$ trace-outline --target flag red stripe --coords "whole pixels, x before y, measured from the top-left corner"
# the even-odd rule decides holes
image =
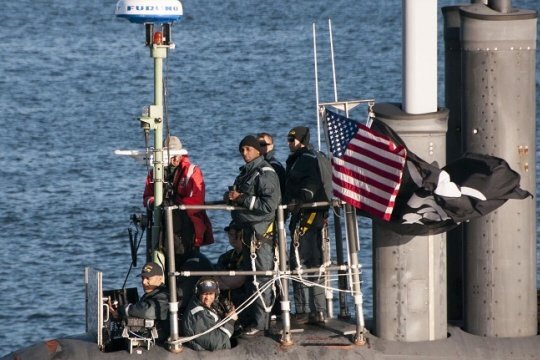
[[[406,152],[405,148],[401,145],[397,146],[390,141],[379,138],[375,139],[375,134],[369,129],[364,129],[362,132],[360,129],[349,143],[348,148],[358,152],[360,151],[368,153],[376,160],[389,166],[398,167],[400,166],[402,154]]]
[[[389,191],[384,191],[366,183],[351,177],[352,181],[349,181],[349,179],[341,177],[342,173],[333,173],[333,181],[336,186],[336,188],[340,188],[344,191],[348,190],[352,191],[360,196],[363,196],[373,201],[386,205],[393,203],[396,196],[399,190],[399,184],[395,184],[395,187],[390,189]]]
[[[392,180],[392,185],[384,184],[373,178],[357,172],[349,167],[340,165],[334,162],[334,169],[338,172],[348,175],[371,186],[375,187],[387,193],[391,194],[395,192],[396,183],[399,184],[399,178],[396,178],[393,182]]]
[[[364,156],[359,153],[354,153],[352,154],[347,154],[342,157],[342,160],[346,163],[371,172],[379,176],[387,179],[393,182],[399,182],[401,178],[401,174],[394,174],[362,160],[359,156]]]
[[[380,204],[386,207],[393,207],[394,202],[391,198],[387,197],[383,197],[373,193],[363,188],[359,187],[347,182],[345,182],[338,178],[333,177],[333,183],[338,187],[349,190],[360,196],[368,199],[372,201]],[[395,195],[395,193],[389,195]]]
[[[390,220],[391,215],[399,189],[406,156],[406,149],[402,146],[397,146],[389,139],[379,135],[363,125],[359,125],[358,131],[348,144],[346,152],[340,158],[341,162],[332,161],[334,173],[333,178],[334,194],[340,199],[381,219]],[[349,177],[349,179],[343,178],[343,176]]]
[[[363,141],[373,146],[378,147],[383,150],[394,153],[399,153],[402,149],[406,149],[403,145],[399,144],[399,145],[394,144],[392,140],[384,135],[375,132],[371,129],[364,125],[360,124],[358,126],[358,131],[355,137],[359,137],[363,139]]]
[[[348,119],[328,111],[328,117],[332,122],[332,133],[330,139],[334,148],[339,150],[332,150],[340,157],[334,157],[332,162],[333,170],[332,179],[335,196],[340,199],[374,216],[389,221],[391,216],[402,179],[402,174],[407,154],[406,148],[402,145],[397,146],[391,139],[374,131],[363,125],[356,123],[356,126]],[[347,143],[342,143],[344,133],[348,137],[354,134]]]
[[[364,156],[373,161],[389,167],[398,169],[403,166],[401,164],[403,156],[398,153],[389,152],[388,149],[374,149],[375,151],[368,149],[364,143],[357,144],[351,141],[348,146],[347,149],[359,155],[360,156]],[[384,153],[386,156],[381,155]]]
[[[369,206],[355,199],[346,196],[346,195],[340,193],[335,195],[337,198],[344,201],[349,204],[357,208],[367,212],[374,216],[375,216],[382,219],[386,221],[390,220],[391,216],[391,213],[388,213],[382,212],[375,208]]]

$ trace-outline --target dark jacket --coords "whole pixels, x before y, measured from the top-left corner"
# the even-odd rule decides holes
[[[222,320],[216,312],[203,306],[197,296],[193,296],[183,315],[182,320],[183,335],[187,337],[204,332]],[[234,331],[234,321],[232,319],[220,327],[189,342],[190,345],[196,350],[207,350],[212,351],[222,349],[231,349],[231,344],[230,339]]]
[[[239,270],[242,262],[242,251],[238,252],[234,249],[231,249],[221,255],[218,259],[216,266],[216,270],[221,270],[225,271],[232,270]]]
[[[216,265],[216,270],[221,271],[228,271],[241,270],[243,259],[243,251],[238,252],[234,249],[231,249],[220,256]],[[220,298],[226,298],[232,301],[237,309],[247,298],[250,294],[247,288],[246,283],[238,288],[225,290],[222,290],[220,294]],[[240,317],[243,314],[239,314]]]
[[[271,150],[264,155],[265,160],[269,163],[276,172],[278,176],[280,185],[281,194],[283,194],[285,189],[285,176],[286,172],[285,169],[281,163],[276,159],[274,153],[276,152],[273,150]]]
[[[129,304],[119,309],[121,314],[124,318],[131,317],[141,318],[153,320],[156,320],[156,327],[158,331],[159,339],[164,339],[168,336],[169,328],[168,316],[169,308],[169,294],[166,286],[163,283],[161,286],[149,293],[145,293],[136,304]]]
[[[236,201],[236,205],[247,209],[250,211],[232,211],[232,219],[243,227],[250,227],[258,235],[263,235],[275,218],[275,212],[281,200],[279,179],[274,169],[266,162],[262,156],[259,157],[241,167],[240,172],[234,183],[238,192],[243,193]]]
[[[317,157],[314,151],[308,146],[297,150],[289,156],[286,162],[286,172],[285,189],[283,197],[284,204],[287,204],[294,200],[301,203],[309,202],[326,201],[326,196],[322,180],[320,176]]]
[[[320,174],[317,156],[311,146],[309,145],[299,149],[290,155],[286,162],[286,170],[285,191],[283,197],[284,204],[290,204],[291,202],[302,203],[327,201],[324,186]],[[315,212],[318,216],[312,226],[321,227],[329,208],[325,207],[312,210],[308,209],[304,209],[294,214],[291,219],[291,228],[295,226],[298,220],[303,219],[307,222],[307,216],[301,216],[305,213]]]

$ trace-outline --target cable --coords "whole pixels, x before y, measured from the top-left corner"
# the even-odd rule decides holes
[[[124,289],[126,285],[129,275],[133,267],[133,260],[130,264],[130,265],[125,278],[123,284],[121,288]],[[136,255],[138,252],[138,250],[142,241],[143,236],[145,232],[145,228],[143,226],[142,231],[142,232],[136,247]]]

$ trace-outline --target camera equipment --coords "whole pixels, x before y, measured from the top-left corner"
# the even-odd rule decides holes
[[[227,314],[234,310],[234,305],[231,300],[227,297],[220,297],[219,300],[220,304],[222,307],[225,314]]]
[[[124,322],[119,318],[115,318],[111,316],[106,316],[104,320],[102,329],[103,345],[102,351],[109,352],[125,349],[126,345],[123,335],[124,327]],[[110,314],[109,306],[112,305],[113,309],[117,310],[129,303],[135,303],[138,299],[137,288],[122,288],[124,289],[107,290],[103,291],[103,299],[107,301],[103,304],[107,309],[107,314]]]

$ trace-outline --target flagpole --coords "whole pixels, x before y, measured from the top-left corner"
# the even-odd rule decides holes
[[[321,143],[320,127],[319,104],[319,97],[318,74],[318,65],[317,56],[316,33],[316,26],[314,22],[312,25],[313,43],[314,65],[315,85],[316,105],[317,127],[317,131],[318,149],[321,150]]]
[[[353,338],[353,342],[358,345],[362,345],[365,343],[364,330],[365,325],[363,311],[363,298],[361,288],[361,279],[358,271],[353,271],[348,273],[349,286],[352,291],[354,299],[356,323],[356,332]],[[358,253],[360,250],[360,235],[357,217],[356,208],[347,202],[344,206],[346,218],[345,222],[346,228],[347,248],[348,262],[358,264]],[[331,106],[338,108],[341,107],[346,114],[347,119],[349,115],[349,102],[338,102],[337,95],[337,91],[335,91],[336,100]],[[329,153],[332,159],[333,154],[330,150],[330,144],[328,130],[328,120],[323,115],[323,121],[325,132],[326,141]],[[366,103],[370,104],[373,100],[362,100],[352,101],[352,108],[362,103]],[[336,253],[339,261],[340,254],[343,250],[339,251],[338,247],[340,239],[336,239]],[[344,317],[348,317],[348,310],[345,306],[345,309],[340,309],[340,315],[344,315]],[[340,223],[340,218],[334,212],[334,221]],[[318,112],[325,113],[325,107],[321,105]],[[342,299],[340,295],[340,306],[342,303]]]
[[[347,235],[350,236],[351,232],[354,234],[354,239],[348,239],[348,255],[349,263],[353,262],[358,264],[358,253],[360,249],[360,244],[358,224],[357,220],[355,207],[349,204],[345,204],[345,212],[347,219],[346,223]],[[351,286],[353,290],[356,314],[356,320],[357,324],[356,331],[353,342],[359,345],[364,343],[365,339],[363,334],[364,328],[363,307],[363,303],[360,285],[360,279],[358,271],[352,272]],[[349,111],[349,102],[339,102],[338,100],[334,50],[331,19],[328,19],[330,47],[331,51],[332,75],[333,79],[334,99],[336,105],[341,105],[347,116]],[[325,138],[328,152],[332,159],[332,153],[330,150],[330,144],[327,129],[328,125],[324,118],[323,120]],[[319,101],[317,101],[317,114],[318,124],[320,121],[319,113],[324,113],[324,107],[320,106]],[[364,100],[353,101],[351,109],[363,102],[368,102]],[[345,314],[348,312],[345,308]],[[336,220],[336,213],[335,216],[334,220]],[[338,243],[338,238],[335,242]],[[339,250],[336,247],[336,252]]]
[[[316,32],[315,23],[313,23],[313,38],[314,60],[315,77],[316,89],[316,105],[317,127],[317,132],[318,150],[321,151],[321,121],[319,105],[319,98],[318,75],[318,68],[316,38]],[[332,298],[333,294],[326,289],[325,293],[327,313],[328,318],[333,318],[333,305]],[[341,307],[342,303],[346,306],[346,300],[344,296],[344,293],[340,291],[339,293],[340,299],[340,314],[344,314],[347,315],[347,309],[343,310]],[[327,287],[329,283],[329,275],[327,272],[325,275],[325,287]],[[325,129],[323,124],[323,132],[326,138],[326,133]],[[328,139],[326,139],[327,149],[329,153],[328,143]],[[328,245],[328,254],[329,256],[329,243]],[[336,220],[335,214],[333,219]],[[341,232],[336,230],[336,234],[337,233]],[[341,233],[339,238],[341,241]],[[338,227],[334,226],[335,230]],[[329,199],[330,202],[333,199]],[[341,225],[338,221],[339,226]]]
[[[329,34],[331,53],[332,70],[333,78],[334,98],[336,102],[338,101],[337,88],[336,74],[335,67],[334,50],[333,43],[333,39],[332,28],[331,19],[328,19],[329,30]]]
[[[343,243],[343,235],[341,229],[341,222],[342,214],[341,212],[343,205],[341,205],[331,207],[333,215],[334,225],[334,230],[336,249],[335,249],[337,261],[338,264],[344,264]],[[344,319],[350,319],[349,309],[347,299],[347,293],[344,291],[340,291],[338,295],[340,312],[339,314],[339,318]],[[337,272],[341,275],[338,280],[338,286],[341,290],[345,290],[349,288],[349,284],[352,284],[352,279],[351,272]],[[333,155],[330,149],[330,143],[327,129],[328,125],[325,116],[322,120],[327,150],[327,151],[331,160]],[[348,263],[351,264],[351,256],[349,252],[347,224],[345,221],[345,234],[347,246],[347,255]],[[324,114],[325,110],[325,106],[320,106],[319,113]]]
[[[363,103],[373,103],[374,99],[358,100],[342,102],[319,103],[318,114],[322,119],[323,127],[328,153],[331,160],[334,154],[330,151],[330,141],[328,133],[328,124],[325,116],[326,106],[330,106],[334,108],[344,110],[348,113],[349,108],[353,108]],[[333,211],[336,249],[335,250],[338,264],[344,264],[344,259],[343,238],[341,230],[341,211],[343,206],[334,206]],[[339,318],[344,319],[349,319],[350,315],[347,302],[347,296],[344,291],[340,291],[338,295],[340,308]],[[351,290],[353,285],[351,273],[339,272],[339,286],[341,290],[345,290],[349,288],[349,284],[351,284]],[[346,222],[345,240],[347,245],[348,263],[351,263],[351,254],[349,250],[348,230],[348,223]],[[354,207],[350,205],[344,205],[345,214],[355,211]],[[363,328],[363,314],[356,313],[357,318],[362,317],[359,322]],[[357,239],[357,249],[360,249],[359,236]],[[357,222],[355,226],[356,234],[359,234]],[[347,277],[342,275],[348,275]],[[355,297],[355,300],[359,299]]]

